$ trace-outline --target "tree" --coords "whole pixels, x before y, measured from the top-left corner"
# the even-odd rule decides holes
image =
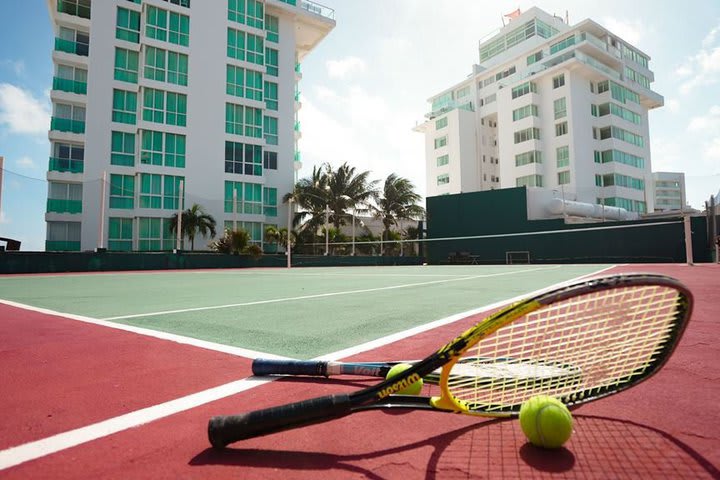
[[[208,214],[204,211],[203,207],[197,204],[193,204],[192,207],[182,212],[181,223],[181,238],[188,237],[191,243],[191,250],[194,250],[194,239],[198,232],[204,237],[210,236],[212,239],[216,234],[216,222],[212,215]],[[176,213],[170,219],[170,231],[176,234],[178,225],[178,214]]]
[[[377,195],[376,185],[378,181],[368,181],[369,171],[357,173],[355,167],[351,167],[346,163],[344,163],[334,171],[329,164],[325,164],[325,170],[327,190],[327,201],[330,211],[330,221],[336,230],[340,230],[341,225],[347,224],[351,215],[346,212],[350,210],[359,211],[365,208],[370,200]]]
[[[276,226],[270,225],[265,227],[264,236],[265,241],[269,243],[271,246],[275,246],[273,253],[277,252],[277,245],[281,242],[282,238],[282,234],[281,233]]]
[[[392,226],[398,226],[398,221],[402,220],[419,219],[425,215],[425,211],[423,207],[416,204],[422,200],[422,196],[415,192],[415,188],[411,181],[392,173],[385,180],[382,190],[375,195],[375,202],[377,206],[375,207],[374,216],[382,220],[384,228],[382,236],[383,240],[390,240],[390,231]]]
[[[250,242],[250,234],[246,231],[242,229],[240,229],[233,231],[229,230],[225,230],[224,236],[218,240],[210,244],[211,250],[221,253],[238,255],[245,252]]]

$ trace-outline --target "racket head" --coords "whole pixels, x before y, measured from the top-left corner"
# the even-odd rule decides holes
[[[430,402],[437,408],[487,416],[517,416],[523,402],[535,395],[552,395],[570,407],[589,402],[631,387],[655,374],[668,359],[682,335],[692,310],[692,294],[676,280],[660,275],[632,274],[597,279],[552,291],[503,309],[470,329],[440,351],[450,352],[450,359],[442,368],[440,379],[441,394]],[[530,382],[511,377],[487,382],[465,381],[455,374],[458,368],[467,369],[465,358],[480,358],[501,359],[498,368],[509,358],[521,358],[522,364],[530,369],[551,365],[568,367],[573,374],[557,376],[527,375],[538,380]]]

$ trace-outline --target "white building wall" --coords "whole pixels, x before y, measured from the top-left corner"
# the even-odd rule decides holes
[[[649,212],[654,209],[654,200],[646,184],[644,190],[615,185],[596,186],[596,175],[623,175],[643,180],[651,173],[648,119],[648,109],[663,105],[661,96],[637,83],[624,79],[624,67],[628,65],[652,81],[653,75],[650,69],[622,57],[618,46],[624,41],[591,20],[586,20],[572,27],[564,24],[562,20],[533,7],[507,26],[496,36],[480,45],[481,49],[498,38],[536,19],[557,29],[558,33],[548,38],[543,38],[536,34],[483,63],[474,66],[472,80],[474,84],[478,138],[478,159],[463,159],[462,166],[476,165],[490,146],[488,138],[497,135],[497,155],[500,164],[495,167],[500,181],[495,185],[480,181],[475,169],[462,170],[463,191],[471,191],[515,187],[519,178],[528,175],[542,175],[543,187],[560,193],[570,200],[594,204],[615,197],[644,203]],[[644,168],[638,168],[618,162],[596,163],[594,153],[615,149],[644,158]],[[611,98],[610,91],[598,95],[598,82],[611,81],[640,94],[640,105],[629,101],[623,104]],[[613,102],[640,115],[640,124],[636,124],[615,115],[593,116],[590,106]],[[617,127],[642,136],[645,144],[641,147],[612,137],[604,140],[595,137],[603,127]],[[515,156],[531,150],[542,151],[542,162],[516,166]],[[538,105],[539,115],[513,121],[513,111],[528,104]],[[539,128],[540,140],[534,139],[515,144],[514,133],[527,128]],[[528,81],[535,83],[537,91],[512,99],[512,89]],[[569,166],[557,167],[556,148],[567,145],[569,149]],[[566,98],[566,116],[554,119],[554,100]],[[572,36],[576,42],[552,54],[550,46]],[[567,121],[569,133],[556,137],[555,125]],[[570,171],[570,182],[560,186],[557,173]],[[428,179],[427,196],[443,193]],[[542,50],[542,59],[528,66],[528,56]],[[429,100],[452,91],[457,91],[469,82],[465,80]],[[564,85],[554,89],[553,78],[564,74]],[[427,115],[431,124],[440,112],[432,112]],[[487,127],[494,122],[498,125],[495,129]]]
[[[164,209],[144,209],[139,207],[140,173],[185,176],[185,209],[197,202],[216,219],[218,233],[222,234],[224,221],[239,220],[284,226],[287,206],[282,204],[282,198],[294,185],[296,83],[299,79],[294,65],[312,50],[335,25],[334,13],[325,7],[305,8],[310,2],[297,2],[296,6],[272,0],[265,3],[265,13],[279,17],[279,43],[265,41],[265,46],[278,50],[279,77],[265,75],[265,66],[231,60],[227,56],[227,28],[232,27],[264,37],[265,31],[228,21],[228,1],[192,0],[192,8],[185,8],[162,0],[143,0],[141,5],[132,2],[94,1],[90,20],[57,12],[57,0],[47,0],[56,33],[61,25],[76,26],[90,32],[89,58],[55,51],[53,57],[55,63],[88,65],[88,88],[86,97],[53,90],[52,100],[67,101],[67,97],[80,105],[87,105],[85,135],[50,131],[50,139],[85,143],[84,174],[72,174],[48,171],[48,180],[83,182],[82,214],[46,213],[46,220],[81,222],[81,250],[88,250],[108,245],[108,217],[133,217],[133,248],[138,248],[138,217],[170,217],[175,211]],[[278,216],[224,213],[224,184],[226,180],[259,184],[277,189]],[[268,146],[264,139],[232,136],[225,132],[225,103],[241,104],[262,109],[264,114],[278,118],[278,145]],[[278,83],[278,111],[267,110],[264,102],[226,95],[226,66],[228,62],[263,72],[263,79]],[[186,135],[186,160],[184,168],[174,168],[140,163],[141,131],[145,129]],[[263,169],[263,176],[225,173],[225,140],[262,145],[264,150],[278,151],[277,170]],[[142,120],[143,91],[146,87],[187,95],[187,122],[185,127],[149,122]],[[188,86],[144,79],[144,46],[152,46],[188,55]],[[190,41],[188,47],[145,37],[146,8],[150,5],[190,17]],[[136,175],[134,210],[109,209],[110,174],[114,174]],[[136,134],[135,167],[110,165],[111,135],[112,130]],[[114,80],[115,46],[140,52],[138,84]],[[137,93],[137,123],[130,125],[111,121],[114,88]],[[118,7],[141,12],[140,44],[116,39],[116,16]],[[208,240],[196,237],[195,248],[204,249]],[[105,211],[101,213],[101,196],[105,192]],[[100,236],[100,218],[104,218],[103,234]],[[105,174],[107,179],[104,190],[102,180]]]

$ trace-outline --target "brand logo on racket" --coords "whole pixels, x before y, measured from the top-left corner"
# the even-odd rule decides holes
[[[378,398],[381,399],[406,388],[411,385],[419,381],[420,381],[421,377],[417,374],[412,374],[404,379],[385,388],[378,393]]]

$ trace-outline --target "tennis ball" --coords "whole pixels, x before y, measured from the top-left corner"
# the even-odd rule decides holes
[[[409,395],[417,395],[421,392],[423,385],[423,380],[421,379],[416,382],[409,385],[405,388],[397,392],[398,394]],[[388,379],[406,370],[412,366],[412,365],[404,363],[400,363],[393,366],[388,372],[385,379]]]
[[[539,395],[531,398],[522,404],[519,417],[522,430],[532,444],[539,447],[550,448],[559,448],[569,439],[572,433],[573,423],[572,415],[564,404],[555,398],[545,395]]]

